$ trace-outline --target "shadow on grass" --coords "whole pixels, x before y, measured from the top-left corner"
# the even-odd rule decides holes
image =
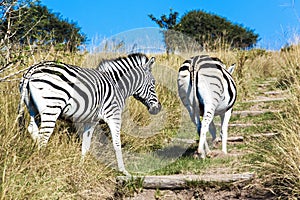
[[[162,158],[166,157],[170,159],[171,158],[188,157],[192,157],[194,153],[197,149],[197,145],[192,144],[187,147],[183,145],[176,145],[168,147],[165,148],[158,151],[156,151],[157,156],[161,158]]]

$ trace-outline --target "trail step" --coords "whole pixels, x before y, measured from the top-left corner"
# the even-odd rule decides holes
[[[283,95],[287,93],[287,91],[281,90],[278,90],[274,91],[269,91],[263,92],[263,94],[268,95],[274,95],[272,96],[279,95]]]
[[[240,116],[254,116],[261,115],[267,113],[276,113],[281,111],[279,110],[268,110],[264,109],[266,110],[251,110],[237,111],[233,111],[232,115],[235,116],[239,115]]]
[[[248,173],[234,174],[220,174],[198,175],[174,175],[152,176],[144,176],[146,177],[136,176],[131,177],[125,176],[118,176],[116,181],[122,184],[123,184],[129,181],[142,181],[142,187],[145,189],[181,189],[188,188],[194,184],[197,184],[197,182],[213,182],[226,183],[232,182],[249,180],[253,178],[254,177],[254,173],[246,172]]]
[[[260,124],[245,123],[247,124],[239,123],[235,123],[233,124],[228,124],[229,127],[246,127],[257,126]]]
[[[252,103],[267,102],[282,101],[287,100],[287,98],[285,97],[272,98],[264,97],[259,98],[261,99],[257,99],[245,101],[242,103]]]
[[[187,144],[193,144],[198,143],[198,140],[190,139],[174,138],[173,137],[172,141],[177,142],[181,142]],[[227,142],[241,142],[245,139],[244,138],[243,136],[232,136],[234,137],[229,137],[227,138]],[[219,138],[216,138],[216,142],[221,142],[221,138],[217,137]]]
[[[258,138],[263,137],[270,138],[279,135],[279,133],[271,132],[269,133],[264,133],[254,134],[247,136],[232,136],[227,138],[227,142],[243,142],[245,138]],[[197,143],[197,140],[192,139],[174,138],[171,140],[177,142],[182,142],[188,144],[193,144]],[[221,142],[221,138],[217,137],[216,140],[216,142]]]
[[[264,137],[268,138],[273,137],[279,135],[279,133],[269,132],[271,133],[267,133],[255,134],[250,135],[249,137],[256,138]]]

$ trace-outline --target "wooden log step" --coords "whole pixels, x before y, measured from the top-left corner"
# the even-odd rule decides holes
[[[273,137],[279,135],[279,133],[275,133],[271,132],[269,133],[267,133],[253,134],[249,136],[253,138],[267,137],[268,138]]]
[[[256,138],[265,137],[270,138],[279,135],[279,133],[275,133],[269,132],[271,133],[266,133],[252,134],[248,136],[245,137],[247,138]],[[198,143],[198,140],[190,139],[177,138],[173,138],[172,141],[178,142],[182,142],[188,144],[193,144]],[[245,138],[244,136],[231,136],[227,138],[227,142],[243,142]],[[216,142],[221,142],[221,138],[219,137],[217,137],[216,140]]]
[[[172,138],[172,141],[185,143],[186,144],[194,144],[199,142],[199,140],[189,139],[174,138],[173,140]],[[241,142],[245,139],[244,138],[243,136],[231,136],[233,137],[228,137],[227,140],[227,142]],[[216,142],[221,142],[221,138],[217,137],[216,140]]]
[[[244,137],[242,136],[232,136],[227,138],[227,142],[243,142],[244,141]],[[220,137],[217,137],[215,141],[216,142],[221,142],[222,141]]]
[[[228,124],[228,127],[246,127],[257,126],[260,124],[245,123],[247,124],[239,123],[235,123],[233,124]],[[215,126],[219,126],[221,125],[217,125]]]
[[[228,137],[227,142],[243,142],[245,138],[259,138],[264,137],[269,138],[279,135],[279,133],[275,133],[269,132],[271,133],[266,133],[252,134],[248,136],[244,137],[245,136],[234,136]],[[221,138],[219,137],[217,137],[216,140],[216,142],[221,142]]]
[[[235,116],[239,115],[240,116],[254,116],[261,115],[267,113],[276,113],[281,111],[279,110],[246,110],[242,111],[233,111],[232,115]]]
[[[227,127],[243,127],[241,128],[245,127],[258,126],[263,125],[261,124],[244,123],[232,123],[227,125],[229,126]],[[214,126],[221,127],[221,124],[214,124],[216,125]]]
[[[283,90],[282,90],[279,90],[275,91],[269,91],[263,92],[263,94],[268,95],[280,95],[285,94],[288,92]]]
[[[262,97],[261,99],[257,99],[245,101],[242,103],[253,103],[266,102],[281,101],[287,100],[287,98],[285,97],[271,98]]]
[[[117,182],[122,183],[130,181],[139,180],[143,181],[142,182],[142,187],[146,189],[181,189],[188,188],[197,183],[198,182],[211,182],[226,183],[238,181],[242,181],[249,180],[254,177],[254,173],[253,173],[247,172],[249,173],[235,174],[219,174],[197,175],[174,175],[152,176],[147,176],[143,177],[139,176],[134,176],[130,177],[126,176],[118,176],[117,178]]]
[[[266,80],[262,83],[256,83],[255,85],[258,87],[263,87],[263,88],[274,85],[277,81],[276,79],[268,79],[270,80]]]

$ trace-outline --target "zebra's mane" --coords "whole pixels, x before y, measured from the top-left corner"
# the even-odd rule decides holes
[[[115,69],[118,70],[118,69],[131,68],[135,67],[142,66],[149,61],[148,57],[144,54],[140,53],[134,53],[132,54],[127,55],[129,56],[124,56],[113,59],[108,59],[102,60],[99,64],[97,68],[98,70],[107,72]],[[134,64],[135,65],[130,64],[130,62]]]

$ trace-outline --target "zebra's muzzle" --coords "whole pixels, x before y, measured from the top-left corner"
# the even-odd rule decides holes
[[[148,110],[150,114],[154,115],[158,114],[161,110],[161,104],[159,103],[157,104],[156,104],[150,107]]]

